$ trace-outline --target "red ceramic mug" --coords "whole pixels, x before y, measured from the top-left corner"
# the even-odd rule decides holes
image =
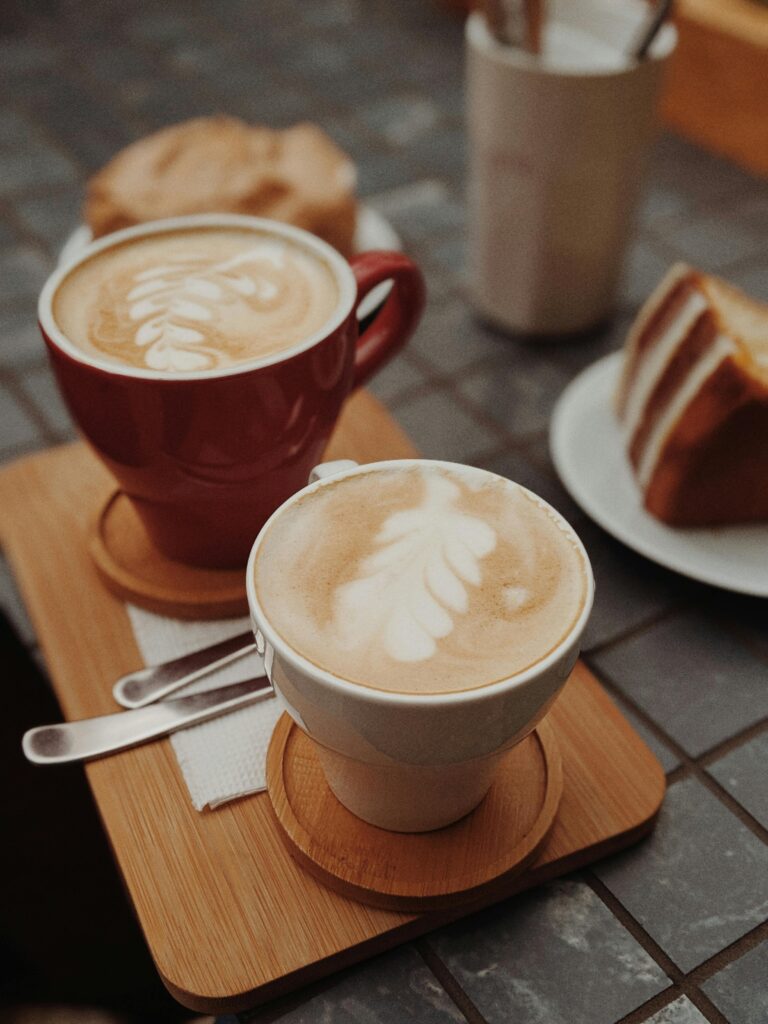
[[[61,392],[78,427],[133,502],[155,546],[168,557],[195,566],[229,568],[244,566],[253,540],[272,511],[306,483],[310,471],[320,460],[344,400],[406,342],[420,318],[425,296],[423,278],[417,266],[400,253],[373,251],[354,257],[350,264],[328,244],[300,229],[260,218],[213,214],[170,219],[125,229],[97,242],[49,278],[39,300],[39,321]],[[318,255],[334,275],[340,298],[334,315],[321,331],[278,353],[225,367],[190,374],[140,369],[92,357],[69,341],[55,322],[52,304],[58,288],[72,270],[109,248],[156,233],[203,228],[248,228],[286,239]],[[361,335],[358,330],[357,306],[366,294],[387,279],[394,284],[385,303]]]

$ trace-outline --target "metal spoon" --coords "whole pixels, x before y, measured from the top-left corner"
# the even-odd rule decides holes
[[[27,731],[22,738],[22,748],[27,759],[36,764],[58,764],[95,759],[148,741],[230,712],[273,695],[273,690],[267,678],[257,678],[170,701],[162,701],[143,708],[72,722],[37,727]]]
[[[248,631],[189,654],[155,666],[151,666],[128,674],[118,679],[113,688],[113,694],[117,703],[126,708],[133,709],[143,707],[167,696],[191,682],[248,654],[257,649],[253,633]]]

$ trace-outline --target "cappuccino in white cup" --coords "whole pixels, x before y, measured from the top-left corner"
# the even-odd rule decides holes
[[[446,825],[472,810],[490,787],[501,756],[534,728],[564,683],[577,657],[580,637],[592,604],[593,583],[588,558],[575,532],[555,510],[526,489],[492,473],[460,465],[424,460],[403,460],[350,468],[317,481],[285,503],[264,526],[252,550],[246,579],[256,638],[264,644],[267,672],[297,723],[314,741],[330,787],[345,806],[374,825],[404,831],[422,831]]]

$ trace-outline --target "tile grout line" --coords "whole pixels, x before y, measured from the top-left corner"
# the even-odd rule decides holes
[[[470,1024],[487,1024],[486,1020],[439,955],[434,951],[427,938],[416,939],[414,945],[428,968],[437,979],[442,987]]]
[[[583,875],[585,882],[613,915],[643,949],[665,973],[672,983],[660,993],[619,1020],[614,1024],[640,1024],[658,1010],[666,1006],[683,994],[706,1015],[711,1024],[729,1024],[726,1018],[698,988],[691,972],[683,972],[646,930],[602,881],[589,869]]]
[[[635,711],[656,735],[672,748],[684,763],[681,767],[695,765],[703,769],[762,733],[768,729],[768,716],[763,717],[715,744],[697,756],[690,755],[649,716],[610,676],[599,673],[600,680]],[[682,600],[669,608],[656,619],[648,619],[637,628],[633,628],[585,651],[585,655],[588,660],[594,655],[599,655],[626,640],[663,620],[667,615],[674,616],[695,608],[689,600]],[[745,648],[759,661],[768,661],[765,650],[758,645],[754,646],[748,642],[750,634],[740,631],[737,624],[726,618],[704,612],[707,617],[712,620],[735,640],[739,646]],[[669,774],[674,775],[680,770],[676,768]]]
[[[704,1013],[705,1007],[712,1024],[727,1024],[727,1020],[697,987],[699,981],[704,980],[738,959],[768,935],[768,922],[761,923],[687,973],[681,971],[614,894],[590,869],[587,874],[587,882],[617,918],[673,981]],[[705,768],[698,760],[691,757],[652,719],[630,699],[626,699],[623,694],[612,682],[601,677],[600,681],[612,695],[625,700],[651,730],[667,743],[681,759],[683,763],[669,774],[668,780],[675,781],[687,777],[694,777],[703,785],[746,827],[763,842],[768,844],[768,831],[706,772]],[[638,1024],[645,1019],[634,1012],[616,1024]],[[728,742],[732,745],[739,737],[731,737]],[[703,757],[712,757],[716,747]],[[753,726],[744,732],[753,732]]]
[[[599,655],[622,643],[635,637],[668,619],[685,612],[689,606],[687,601],[682,599],[669,605],[660,611],[651,613],[639,623],[632,625],[610,637],[582,651],[582,656],[588,660],[595,655]],[[588,518],[587,513],[582,513]]]
[[[582,875],[585,882],[613,915],[642,947],[667,976],[672,984],[682,986],[686,975],[674,962],[671,958],[598,876],[594,874],[590,866]]]
[[[613,1024],[646,1024],[650,1021],[652,1016],[668,1007],[678,999],[682,997],[688,998],[702,1013],[709,1024],[730,1024],[727,1020],[699,990],[693,987],[685,992],[678,984],[674,984],[618,1020]]]
[[[668,773],[668,781],[674,782],[680,777],[692,774],[710,777],[706,769],[721,758],[768,730],[768,717],[759,720],[740,730],[696,757],[691,755],[652,718],[630,695],[626,694],[611,677],[597,671],[594,666],[589,665],[598,677],[600,684],[616,699],[629,706],[639,719],[662,741],[671,749],[682,763]],[[735,799],[713,779],[713,782],[723,793],[726,800]],[[758,823],[758,828],[768,835],[768,830]],[[591,657],[592,651],[587,653],[587,661]],[[768,843],[768,838],[764,838],[764,842]]]
[[[428,382],[441,391],[448,394],[456,405],[480,426],[499,439],[499,444],[529,443],[539,438],[542,432],[539,428],[516,436],[510,433],[479,406],[462,394],[455,379],[455,372],[451,374],[440,374],[422,355],[410,351],[409,356],[427,378]],[[498,354],[483,356],[467,367],[462,368],[462,372],[474,373],[479,370],[491,369],[500,362]]]
[[[768,715],[706,751],[697,759],[697,763],[703,768],[707,768],[715,762],[746,743],[768,731]]]
[[[688,598],[681,598],[668,609],[676,614],[683,614],[688,611],[698,612],[716,625],[733,638],[739,646],[746,649],[757,660],[768,663],[768,653],[764,647],[730,618],[711,613],[703,604],[697,605]],[[625,633],[619,634],[591,648],[589,653],[602,653],[630,637],[635,630],[631,629]],[[656,624],[649,619],[649,624]]]
[[[587,660],[590,670],[594,672],[601,686],[616,700],[628,706],[646,727],[660,740],[672,750],[682,763],[679,767],[689,768],[692,763],[692,759],[676,741],[629,695],[625,694],[611,676],[599,671],[590,661],[592,651],[587,654]],[[635,632],[642,632],[642,627]],[[679,770],[675,768],[671,774]]]
[[[694,777],[706,788],[746,827],[764,844],[768,845],[768,829],[756,819],[722,786],[707,772],[707,767],[725,754],[742,746],[756,735],[762,734],[768,727],[768,718],[750,725],[697,757],[692,756],[657,723],[654,719],[617,685],[611,677],[601,673],[596,673],[600,683],[613,697],[629,706],[643,724],[679,758],[682,763],[667,774],[667,783],[671,784],[687,777]]]
[[[768,921],[764,921],[692,969],[687,975],[697,986],[709,979],[756,947],[768,939]]]
[[[515,436],[508,433],[489,417],[482,416],[477,406],[453,388],[451,376],[426,372],[424,360],[413,352],[407,352],[408,359],[425,375],[425,380],[408,386],[384,403],[392,414],[412,402],[437,394],[441,394],[447,397],[471,419],[489,433],[493,434],[498,442],[480,451],[478,455],[473,457],[473,461],[484,460],[498,456],[509,450],[523,449],[536,443],[541,439],[542,431],[537,430]],[[472,369],[483,368],[483,360],[472,365]]]
[[[691,1003],[713,1024],[730,1024],[728,1018],[723,1014],[706,994],[694,984],[691,984],[685,994]]]
[[[714,778],[700,765],[694,761],[693,768],[693,774],[723,805],[727,807],[737,819],[768,847],[768,828],[765,827],[747,810]]]
[[[700,987],[701,983],[709,979],[735,962],[751,950],[757,947],[768,935],[768,922],[763,922],[683,975],[681,979],[672,986],[673,994],[664,1005],[674,1001],[679,995],[684,995],[714,1024],[729,1024],[729,1021]],[[615,1024],[641,1024],[648,1019],[642,1011],[654,1013],[658,1006],[650,1009],[649,1004],[655,1001],[650,999],[649,1003],[627,1015]],[[635,936],[641,944],[643,940]],[[671,990],[667,989],[660,996]]]

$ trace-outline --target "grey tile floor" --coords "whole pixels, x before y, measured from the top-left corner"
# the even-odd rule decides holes
[[[148,131],[192,114],[222,111],[281,125],[303,118],[318,121],[357,160],[363,196],[390,219],[427,273],[431,305],[410,350],[381,373],[373,388],[428,456],[475,461],[521,479],[559,507],[584,537],[596,567],[599,596],[585,646],[589,663],[662,760],[671,784],[656,832],[642,844],[585,872],[491,909],[299,994],[289,1004],[244,1014],[242,1019],[384,1024],[465,1020],[525,1024],[764,1024],[768,1019],[768,613],[765,601],[738,599],[682,580],[630,553],[587,520],[560,487],[547,456],[548,415],[561,389],[580,368],[621,344],[628,320],[672,260],[682,258],[721,272],[762,299],[768,299],[767,184],[669,133],[660,137],[651,162],[648,189],[626,265],[615,322],[580,343],[537,349],[504,337],[475,320],[462,296],[464,138],[462,124],[462,26],[427,0],[322,0],[289,8],[278,0],[168,1],[161,6],[132,0],[26,4],[14,32],[0,36],[0,459],[9,460],[74,436],[56,392],[34,324],[36,295],[69,231],[78,223],[83,180],[120,146]],[[1,566],[0,601],[31,649],[36,641],[7,567]]]

